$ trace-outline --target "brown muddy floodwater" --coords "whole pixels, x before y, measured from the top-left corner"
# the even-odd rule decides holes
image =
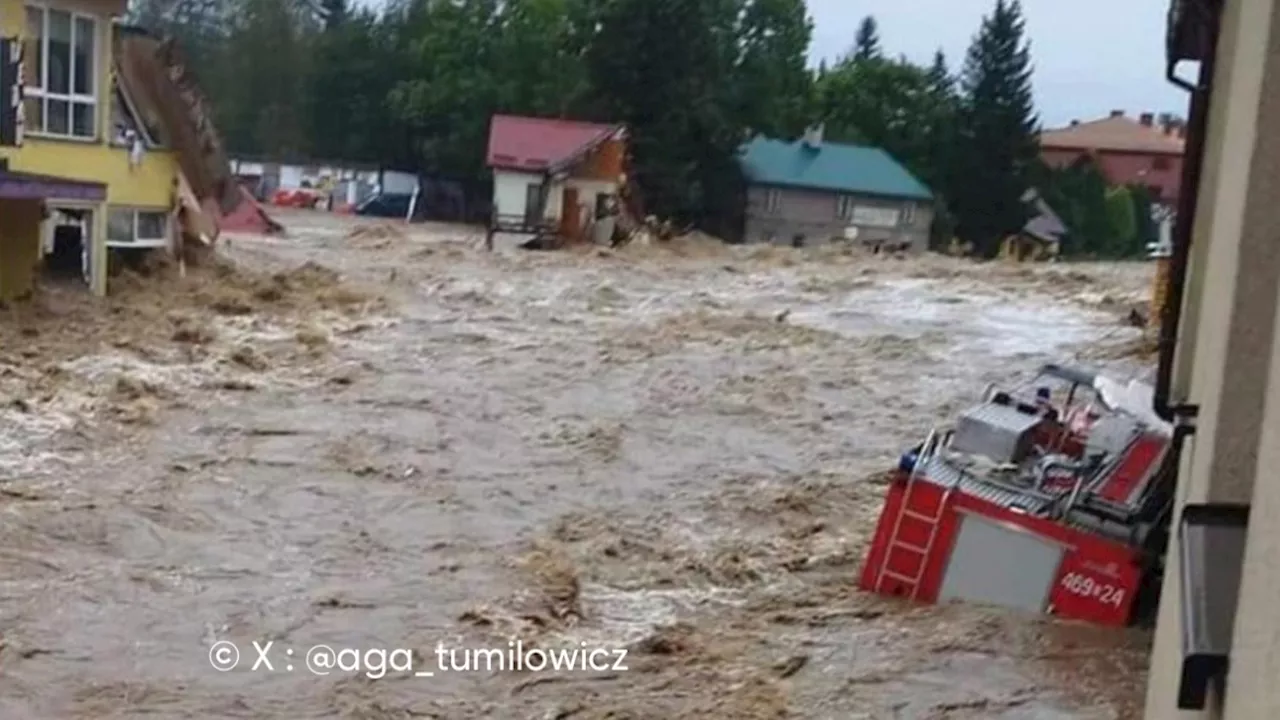
[[[862,595],[853,585],[879,506],[883,471],[936,421],[978,397],[987,382],[1022,379],[1042,361],[1087,357],[1128,375],[1144,368],[1124,351],[1136,336],[1118,318],[1147,288],[1145,265],[1009,269],[937,258],[897,259],[826,250],[728,248],[692,237],[668,245],[555,253],[483,252],[471,228],[368,226],[324,214],[286,214],[287,238],[232,237],[222,252],[237,264],[145,279],[125,275],[106,304],[60,289],[0,320],[0,718],[506,719],[1004,718],[1132,718],[1141,689],[1147,638],[969,607],[915,607]],[[626,671],[437,670],[437,648],[506,650],[515,639],[528,648],[626,648]],[[321,643],[335,650],[406,650],[381,678],[377,662],[313,675],[303,657]],[[222,673],[210,661],[229,641],[240,649],[239,665]],[[271,642],[269,671],[253,647]]]

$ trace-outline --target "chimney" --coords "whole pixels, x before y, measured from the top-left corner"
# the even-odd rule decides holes
[[[1152,127],[1154,120],[1154,114],[1150,112],[1145,112],[1140,115],[1139,121],[1142,126],[1147,127]]]
[[[807,147],[815,150],[820,149],[824,138],[824,123],[818,123],[806,129],[803,138],[803,144]]]
[[[1116,118],[1123,117],[1125,113],[1121,110],[1117,109],[1118,110],[1112,110],[1110,114],[1110,118]]]

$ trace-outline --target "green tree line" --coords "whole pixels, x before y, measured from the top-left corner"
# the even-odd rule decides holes
[[[927,67],[885,54],[874,18],[863,20],[846,55],[812,70],[807,62],[813,29],[804,0],[393,0],[377,9],[353,6],[349,0],[134,0],[133,21],[181,42],[214,104],[214,116],[228,146],[236,153],[280,159],[324,159],[361,162],[482,182],[489,118],[497,112],[627,123],[632,135],[633,174],[648,212],[734,238],[738,233],[744,185],[735,160],[738,147],[755,133],[794,139],[813,122],[825,122],[828,140],[880,145],[936,191],[941,209],[934,235],[941,240],[957,235],[988,256],[1029,217],[1019,199],[1037,172],[1038,128],[1031,92],[1031,61],[1019,0],[996,0],[955,73],[940,51]]]

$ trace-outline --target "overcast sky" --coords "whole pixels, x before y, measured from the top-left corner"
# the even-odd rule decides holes
[[[1164,80],[1164,36],[1168,0],[1022,0],[1035,69],[1034,86],[1042,122],[1047,128],[1065,124],[1072,119],[1086,120],[1104,116],[1112,109],[1123,109],[1133,115],[1146,111],[1186,114],[1187,95]],[[879,23],[882,47],[891,55],[904,54],[913,61],[928,62],[936,48],[941,47],[955,70],[983,18],[994,6],[996,0],[807,0],[815,26],[811,52],[813,61],[843,55],[852,44],[861,18],[872,14]]]

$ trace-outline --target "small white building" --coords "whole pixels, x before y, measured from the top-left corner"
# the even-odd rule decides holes
[[[570,242],[611,236],[619,201],[619,193],[625,180],[624,167],[626,131],[622,125],[609,125],[553,119],[495,115],[491,125],[486,165],[493,170],[493,206],[489,229],[490,245],[496,233],[512,233],[522,235],[553,235]]]

